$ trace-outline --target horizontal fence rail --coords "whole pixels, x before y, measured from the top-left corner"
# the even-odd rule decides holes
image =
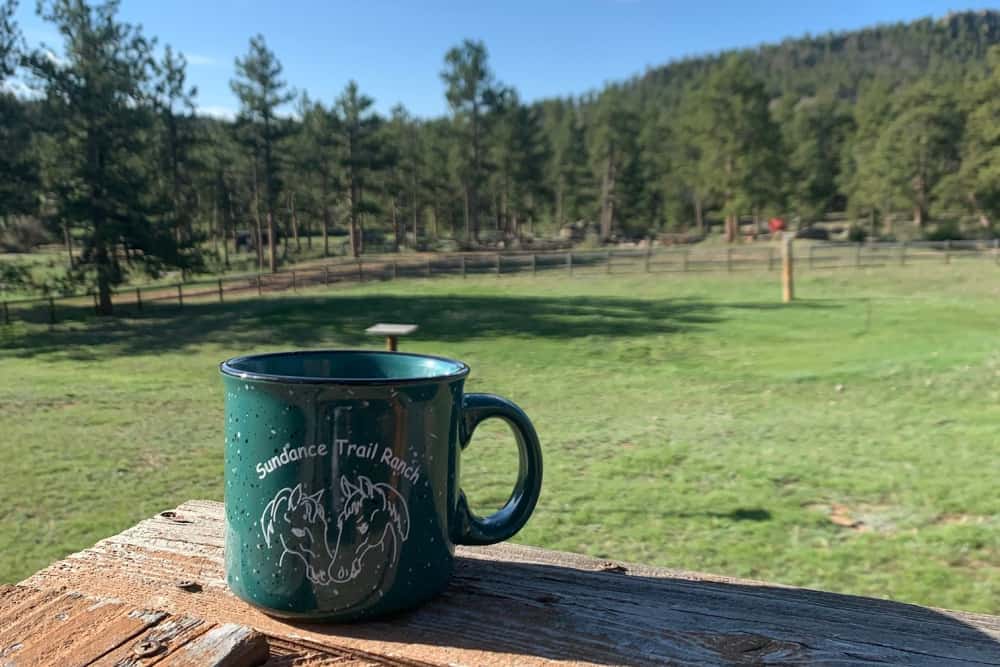
[[[267,273],[248,274],[154,286],[133,286],[112,290],[112,300],[116,314],[138,315],[153,305],[169,304],[181,310],[190,302],[223,301],[230,295],[288,291],[350,283],[445,276],[528,275],[557,272],[569,276],[580,276],[711,272],[780,271],[781,249],[773,244],[713,248],[675,246],[663,248],[624,248],[601,250],[444,254],[417,256],[366,257]],[[798,251],[797,269],[875,268],[933,263],[948,264],[971,260],[988,261],[1000,267],[1000,240],[980,241],[926,241],[859,243],[813,243]],[[96,312],[98,303],[96,292],[83,294],[0,300],[0,325],[9,325],[16,320],[53,325],[82,311]]]

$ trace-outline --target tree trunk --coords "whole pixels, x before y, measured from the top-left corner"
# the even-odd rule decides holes
[[[329,256],[329,238],[330,216],[329,206],[324,201],[323,208],[322,236],[323,238],[323,253],[324,257]]]
[[[301,253],[301,246],[299,234],[298,221],[295,205],[295,200],[294,191],[289,194],[289,202],[292,230],[296,246],[296,251]]]
[[[69,269],[72,270],[75,266],[75,259],[73,253],[72,235],[68,223],[63,224],[64,241],[68,256],[69,264]]]
[[[419,214],[418,209],[418,205],[415,188],[411,199],[411,205],[413,242],[413,246],[417,247],[418,231],[418,218]],[[405,234],[404,236],[404,244],[406,243]]]
[[[563,217],[564,215],[563,207],[564,193],[564,179],[561,175],[557,181],[555,192],[555,219],[557,228],[561,228],[564,223]]]
[[[465,231],[466,241],[471,243],[472,238],[471,227],[470,204],[470,196],[469,189],[466,185],[464,189],[464,213]]]
[[[98,245],[96,251],[96,257],[98,289],[98,299],[97,314],[105,316],[109,316],[113,314],[113,306],[111,296],[111,289],[113,269],[107,249],[102,240]]]
[[[611,235],[614,217],[614,205],[613,196],[615,185],[614,163],[612,157],[609,156],[606,162],[606,166],[602,180],[601,197],[600,228],[600,232],[602,241],[607,241]]]
[[[253,211],[256,224],[256,251],[258,263],[258,272],[263,272],[263,247],[262,226],[259,203],[259,189],[256,176],[256,165],[254,165]]]
[[[399,223],[397,213],[396,199],[392,197],[391,204],[391,220],[394,238],[394,250],[398,253],[400,245],[400,240]]]
[[[695,195],[693,199],[695,214],[696,226],[699,234],[702,235],[705,233],[705,227],[703,213],[703,203],[700,195]]]
[[[725,238],[728,243],[732,243],[737,239],[738,223],[738,217],[734,214],[728,214],[725,218]]]
[[[913,222],[917,228],[922,228],[925,218],[925,214],[922,205],[918,204],[914,206],[913,214],[914,216]]]
[[[277,270],[277,262],[275,237],[276,239],[274,220],[272,211],[268,209],[267,216],[268,246],[269,246],[269,269],[271,273],[275,273]]]
[[[219,253],[219,238],[222,237],[223,245],[225,242],[224,230],[220,233],[218,218],[218,203],[217,190],[213,188],[212,211],[212,220],[211,225],[214,244],[214,253],[217,260]]]

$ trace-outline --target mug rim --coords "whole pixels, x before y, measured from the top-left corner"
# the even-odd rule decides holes
[[[298,384],[331,385],[352,385],[379,386],[430,383],[462,379],[470,373],[470,367],[462,361],[442,356],[417,353],[359,349],[313,349],[242,355],[225,360],[218,365],[222,375],[239,379],[267,382]],[[372,377],[364,378],[318,377],[263,373],[243,370],[233,367],[236,363],[247,360],[259,360],[268,358],[317,355],[328,355],[343,356],[360,354],[383,356],[402,356],[419,359],[426,359],[448,363],[457,367],[457,371],[431,376],[406,376],[395,378]]]

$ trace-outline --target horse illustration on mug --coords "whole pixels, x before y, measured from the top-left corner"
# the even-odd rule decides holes
[[[283,550],[279,562],[279,567],[288,555],[299,558],[305,566],[307,579],[316,584],[345,583],[357,577],[363,571],[368,554],[380,555],[391,566],[399,559],[400,546],[409,536],[410,519],[405,500],[394,488],[384,483],[373,483],[368,477],[358,476],[353,483],[342,475],[339,481],[344,506],[335,519],[336,535],[332,545],[329,538],[329,524],[322,501],[325,488],[309,495],[299,482],[294,488],[282,488],[266,506],[261,517],[260,524],[267,547],[280,543]]]

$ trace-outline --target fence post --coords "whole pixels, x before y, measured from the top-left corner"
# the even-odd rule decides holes
[[[567,265],[569,272],[569,273],[572,277],[573,273],[572,252],[572,251],[567,252]]]
[[[328,266],[324,266],[324,286],[328,286],[330,282],[329,277],[329,268]]]
[[[793,250],[792,245],[793,237],[789,235],[783,238],[782,275],[782,298],[784,303],[788,303],[792,301],[794,297],[793,259]]]
[[[611,275],[612,270],[611,263],[612,257],[612,253],[610,250],[606,252],[606,273]]]
[[[651,242],[647,249],[645,260],[645,272],[650,273],[650,267],[652,252],[652,247]]]
[[[951,246],[951,240],[945,240],[945,264],[950,264]]]
[[[177,291],[179,306],[181,308],[183,308],[183,298],[182,283],[178,283],[176,287],[177,287]]]
[[[256,283],[258,296],[262,296],[262,274],[258,272]]]
[[[537,272],[537,260],[536,255],[532,252],[531,259],[531,267],[532,273],[534,276]]]
[[[427,258],[426,267],[426,275],[427,277],[431,277],[432,273],[432,262],[430,257]]]
[[[500,253],[496,253],[496,258],[495,256],[496,264],[496,274],[499,279],[501,272],[501,255]]]
[[[358,264],[358,271],[359,283],[362,283],[364,279],[363,268],[363,260],[359,257],[357,258]]]
[[[6,325],[10,324],[9,310],[7,301],[3,301],[2,306],[3,319],[3,323]]]
[[[769,272],[773,270],[774,251],[774,247],[768,247],[768,270]]]
[[[92,292],[91,293],[93,298],[95,314],[99,314],[99,308],[98,295],[96,291]]]
[[[398,270],[397,261],[393,259],[392,264],[392,273],[391,278],[392,280],[396,280],[398,275]]]
[[[50,295],[48,298],[49,308],[49,320],[50,326],[55,324],[56,322],[55,304],[54,297]]]
[[[461,270],[461,274],[463,278],[466,278],[467,276],[466,257],[462,254],[460,258],[461,260],[460,264]]]
[[[858,242],[856,247],[855,260],[855,268],[860,268],[861,264],[862,242]]]
[[[811,244],[808,251],[808,268],[813,270],[814,266],[814,250],[815,246]]]
[[[219,303],[223,303],[224,299],[223,298],[223,289],[222,278],[218,279],[218,289]]]
[[[143,308],[141,296],[141,289],[138,287],[135,288],[136,298],[137,310],[142,313]]]
[[[727,273],[732,273],[732,248],[727,246],[726,253],[726,261]]]
[[[293,269],[291,272],[291,283],[293,291],[297,291],[297,286],[296,271]]]
[[[690,249],[685,249],[682,255],[682,272],[688,272],[689,257]]]
[[[900,254],[900,265],[905,267],[906,261],[906,257],[908,244],[905,240],[901,245]]]

